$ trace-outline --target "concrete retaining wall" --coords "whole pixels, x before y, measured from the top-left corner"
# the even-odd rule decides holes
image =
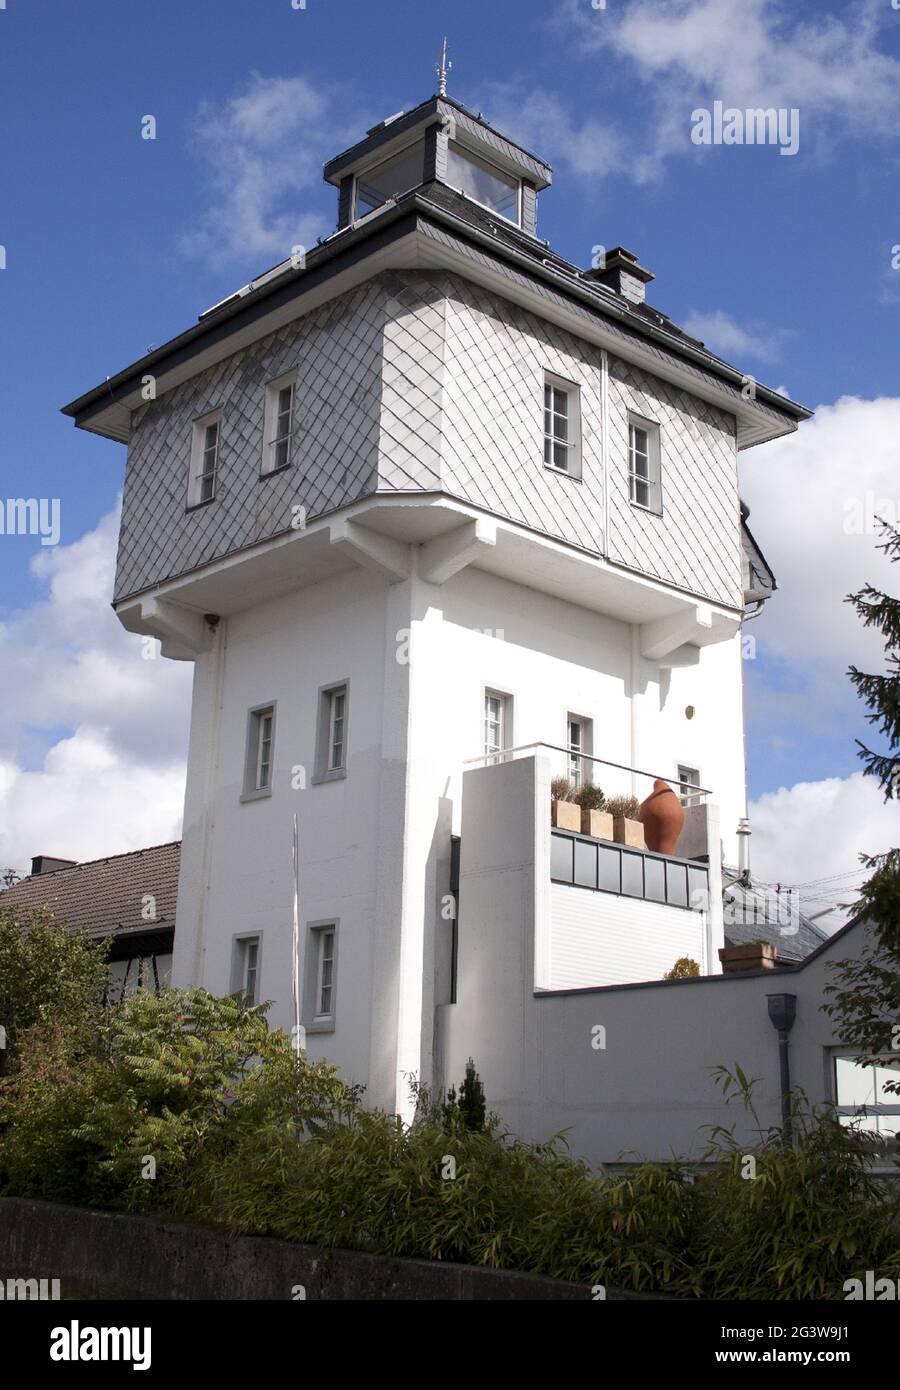
[[[267,1238],[229,1236],[218,1230],[68,1207],[17,1198],[0,1199],[0,1278],[59,1278],[63,1298],[91,1297],[151,1300],[289,1300],[301,1297],[322,1300],[591,1300],[591,1287],[529,1274],[410,1259],[399,1259],[341,1250],[328,1253],[315,1247]],[[622,1300],[638,1296],[609,1291],[607,1297]]]

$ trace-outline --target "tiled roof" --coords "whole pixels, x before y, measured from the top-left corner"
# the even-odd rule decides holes
[[[145,931],[167,925],[174,928],[181,843],[177,841],[27,877],[0,894],[0,910],[24,914],[45,907],[72,928],[103,936],[139,929]],[[152,907],[156,910],[152,917],[145,915]],[[152,896],[153,905],[146,900]]]
[[[801,913],[792,914],[787,904],[780,915],[767,895],[745,888],[739,883],[732,883],[725,891],[727,915],[729,898],[739,905],[730,910],[731,921],[726,914],[724,932],[727,944],[738,946],[764,939],[775,946],[778,960],[786,964],[800,963],[829,939],[828,935]]]

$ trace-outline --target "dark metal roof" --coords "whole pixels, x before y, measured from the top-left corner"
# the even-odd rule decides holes
[[[430,184],[410,191],[374,214],[333,234],[307,253],[305,267],[292,267],[290,259],[226,300],[185,331],[62,408],[84,428],[101,409],[138,391],[144,374],[170,370],[235,333],[416,229],[440,235],[447,246],[453,244],[483,258],[485,242],[501,265],[505,258],[516,258],[515,275],[551,285],[556,295],[586,307],[586,312],[647,343],[665,345],[667,355],[680,358],[682,364],[701,371],[719,386],[740,387],[745,378],[742,373],[680,330],[667,316],[645,305],[638,306],[589,278],[538,240],[442,185]],[[812,411],[757,383],[754,405],[761,414],[796,421],[808,418]]]
[[[0,910],[23,915],[46,907],[56,919],[93,936],[144,934],[174,927],[181,843],[177,841],[27,877],[0,894]],[[146,894],[155,898],[156,916],[152,922],[145,920],[142,911]]]
[[[503,135],[488,123],[480,113],[475,113],[451,97],[434,95],[416,107],[372,128],[362,140],[335,156],[324,165],[323,176],[327,182],[338,182],[343,172],[381,147],[394,142],[401,135],[442,117],[457,121],[462,129],[520,167],[521,171],[540,187],[546,187],[552,180],[552,167],[545,161]]]
[[[831,938],[800,912],[793,921],[786,912],[779,922],[777,910],[773,908],[770,893],[735,882],[725,889],[725,904],[730,897],[735,904],[730,915],[739,915],[746,920],[738,922],[726,920],[724,930],[726,944],[738,946],[763,939],[775,946],[778,960],[783,964],[797,964],[804,960]],[[796,926],[796,931],[786,929]]]

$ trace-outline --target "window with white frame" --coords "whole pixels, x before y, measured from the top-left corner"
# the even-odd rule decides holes
[[[662,512],[661,493],[660,437],[659,428],[654,423],[630,417],[628,427],[628,449],[629,495],[632,504],[657,513]]]
[[[292,374],[268,385],[266,391],[264,434],[263,473],[270,473],[286,467],[290,463],[295,407],[295,378]]]
[[[259,937],[246,937],[237,941],[237,956],[238,980],[236,992],[240,992],[246,1005],[252,1007],[258,1003],[258,982],[260,947]]]
[[[679,785],[679,794],[681,802],[684,807],[696,806],[702,804],[702,793],[694,789],[700,785],[700,773],[698,769],[685,765],[679,764],[677,770]]]
[[[195,421],[193,427],[188,494],[188,506],[199,506],[214,499],[221,435],[221,415],[217,412]]]
[[[833,1055],[835,1098],[841,1124],[854,1126],[885,1139],[895,1140],[900,1132],[900,1092],[888,1089],[888,1085],[900,1085],[900,1057],[889,1054],[874,1060],[872,1065],[862,1065],[857,1054],[842,1052]]]
[[[512,745],[512,697],[496,690],[486,690],[484,696],[484,757],[494,758]]]
[[[314,783],[332,780],[346,775],[348,751],[349,687],[348,682],[341,682],[320,689],[319,702]]]
[[[567,737],[568,759],[567,776],[574,786],[579,787],[592,780],[590,760],[583,755],[592,753],[592,720],[570,713],[567,717]]]
[[[253,799],[271,794],[273,771],[275,724],[275,705],[271,704],[253,709],[249,712],[243,793],[242,799]]]
[[[333,927],[327,926],[318,929],[317,976],[315,1017],[319,1019],[332,1017],[334,1012],[334,994],[335,982],[334,978],[335,958],[335,931]]]
[[[581,472],[580,451],[580,408],[579,387],[545,372],[544,381],[544,465],[578,478]]]

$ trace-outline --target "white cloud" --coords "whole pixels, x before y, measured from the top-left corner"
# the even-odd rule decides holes
[[[4,720],[0,737],[0,860],[22,872],[33,854],[47,853],[84,860],[171,839],[178,833],[182,806],[192,668],[190,664],[143,658],[143,639],[123,631],[109,605],[113,584],[119,508],[73,544],[40,550],[31,569],[46,591],[42,599],[10,615],[0,626],[0,664],[4,673]]]
[[[31,855],[42,853],[84,861],[179,838],[183,806],[184,776],[182,767],[153,767],[134,763],[114,747],[105,731],[78,728],[72,737],[60,740],[51,747],[40,770],[26,771],[7,763],[0,766],[0,863],[23,874],[29,870]]]
[[[692,311],[687,317],[683,326],[686,332],[704,342],[706,346],[719,355],[725,357],[750,357],[767,362],[777,360],[781,354],[781,341],[785,330],[757,327],[752,333],[739,325],[721,309],[706,313]]]
[[[750,630],[780,657],[812,678],[841,678],[850,662],[881,664],[881,639],[873,630],[866,631],[844,597],[870,581],[896,593],[900,587],[900,566],[893,566],[876,548],[878,538],[871,528],[860,535],[854,523],[875,512],[896,516],[900,513],[900,398],[863,399],[845,396],[832,405],[818,407],[815,416],[794,434],[740,455],[741,493],[751,509],[750,526],[775,572],[780,587]]]
[[[182,250],[219,267],[238,260],[246,265],[265,257],[271,264],[287,258],[295,245],[312,246],[317,238],[335,229],[334,195],[323,188],[321,176],[324,161],[358,138],[361,126],[341,109],[342,96],[336,87],[319,87],[303,76],[284,78],[253,75],[244,90],[221,105],[204,103],[188,128],[191,147],[204,168],[210,203],[194,228],[181,239]]]
[[[624,173],[640,184],[659,177],[671,157],[703,158],[709,152],[690,143],[691,111],[720,99],[726,106],[800,109],[800,153],[823,157],[836,142],[848,137],[895,139],[900,125],[900,61],[880,47],[881,33],[896,19],[885,0],[860,0],[844,7],[844,14],[812,13],[785,0],[631,0],[596,10],[581,0],[565,0],[554,22],[576,46],[575,54],[597,63],[600,101],[613,111],[623,92],[641,91],[645,120],[632,120],[627,129],[595,112],[585,122],[570,111],[564,96],[514,83],[497,84],[491,97],[491,113],[525,143],[584,174]]]
[[[815,782],[803,782],[765,794],[750,804],[751,837],[751,870],[755,881],[805,886],[799,889],[800,910],[811,915],[833,904],[855,901],[858,887],[868,875],[858,861],[858,853],[878,854],[898,843],[897,802],[885,803],[875,781],[859,772],[844,779],[834,777]],[[829,933],[841,925],[849,914],[838,910],[818,919],[818,925]]]

